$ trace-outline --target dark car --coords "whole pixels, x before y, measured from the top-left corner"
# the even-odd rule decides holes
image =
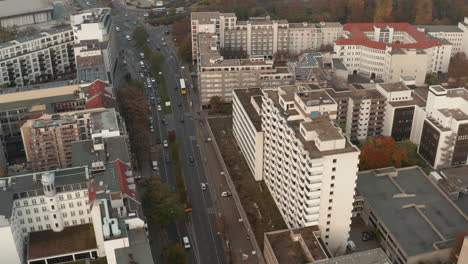
[[[166,163],[170,163],[171,162],[171,158],[169,154],[166,154],[165,159]]]
[[[193,156],[189,156],[189,158],[188,158],[190,163],[194,163],[195,161]]]
[[[182,123],[184,123],[184,118],[185,117],[181,116],[180,121]]]

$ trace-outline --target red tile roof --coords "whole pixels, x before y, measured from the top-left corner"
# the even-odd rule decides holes
[[[127,171],[131,171],[133,170],[121,161],[116,159],[115,164],[117,169],[117,173],[119,178],[119,182],[121,191],[128,196],[133,198],[137,200],[139,200],[139,196],[136,190],[129,188],[130,187],[128,186],[133,184],[135,187],[135,182],[133,182],[129,183],[127,179],[129,178],[134,179],[130,177],[129,177],[125,174]]]
[[[369,31],[374,31],[374,26],[381,28],[385,28],[388,26],[394,28],[395,31],[404,31],[412,37],[417,43],[394,43],[388,44],[394,49],[401,49],[405,48],[418,49],[425,49],[436,46],[441,46],[441,42],[436,40],[431,40],[427,39],[425,35],[417,30],[416,28],[407,23],[352,23],[350,24],[346,24],[342,27],[345,31],[349,31],[353,37],[348,39],[340,39],[336,41],[336,45],[360,45],[365,46],[371,48],[385,50],[387,45],[386,43],[371,40],[362,32]]]
[[[104,88],[111,86],[109,84],[104,82],[100,80],[96,80],[88,86],[88,96],[86,104],[86,109],[99,108],[113,108],[117,106],[117,102],[111,93]]]
[[[92,97],[100,93],[106,93],[110,95],[111,95],[105,88],[110,86],[109,84],[104,82],[100,80],[96,80],[88,86],[88,91],[89,97]]]

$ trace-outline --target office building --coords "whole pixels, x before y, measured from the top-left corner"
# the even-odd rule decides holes
[[[97,108],[99,109],[85,110],[74,112],[66,112],[54,114],[45,114],[36,119],[28,119],[21,127],[21,131],[26,157],[30,165],[32,171],[43,171],[71,167],[72,165],[72,143],[76,141],[99,138],[104,138],[118,136],[122,136],[124,132],[121,118],[113,108],[109,109]]]
[[[449,41],[452,45],[452,56],[459,52],[463,52],[468,55],[468,17],[465,17],[463,21],[458,23],[458,25],[420,25],[416,26],[418,30],[426,34],[431,36]]]
[[[366,264],[390,264],[390,261],[382,249],[378,248],[334,257],[320,238],[320,232],[315,225],[310,227],[273,231],[264,234],[264,256],[267,264],[297,263],[322,264],[349,264],[353,263]]]
[[[54,9],[52,3],[47,0],[37,0],[33,1],[27,0],[5,0],[0,2],[0,26],[4,28],[10,27],[30,25],[45,22],[52,20],[53,10]]]
[[[233,91],[232,108],[233,106],[233,134],[245,158],[254,178],[258,181],[263,180],[263,143],[264,145],[263,132],[261,126],[262,98],[263,94],[260,88],[252,88],[250,89],[237,89]]]
[[[419,167],[408,167],[399,169],[387,168],[359,172],[357,179],[357,190],[364,200],[363,209],[360,214],[366,225],[372,230],[377,229],[380,237],[379,243],[393,263],[406,264],[414,264],[424,262],[445,262],[449,260],[454,238],[460,233],[468,230],[468,217],[440,190]]]
[[[214,34],[198,34],[198,63],[197,67],[198,71],[198,87],[200,94],[202,105],[208,105],[211,98],[217,95],[226,102],[232,101],[232,91],[235,89],[261,87],[272,87],[291,84],[293,81],[292,76],[288,71],[286,67],[275,67],[272,60],[266,59],[262,56],[255,57],[255,56],[245,59],[225,59],[220,54],[219,47],[217,43],[217,36]]]
[[[5,86],[10,87],[32,85],[38,83],[47,82],[59,77],[75,72],[75,61],[73,49],[73,45],[74,37],[72,29],[68,26],[58,28],[54,28],[50,30],[0,44],[0,86]]]
[[[369,79],[380,79],[386,82],[397,82],[403,77],[412,77],[418,86],[424,84],[426,74],[431,73],[447,73],[452,51],[452,44],[446,40],[433,37],[429,35],[425,35],[409,24],[405,23],[352,23],[343,25],[343,37],[335,42],[334,51],[336,57],[342,59],[347,69],[349,74],[357,74]]]
[[[199,57],[199,34],[204,33],[215,34],[218,38],[218,43],[221,49],[229,51],[245,52],[249,56],[253,55],[270,56],[287,53],[296,55],[308,51],[317,51],[327,45],[333,45],[334,41],[341,37],[342,31],[342,27],[340,23],[329,22],[313,23],[289,23],[285,20],[272,20],[268,17],[260,17],[252,18],[247,21],[238,21],[234,13],[206,12],[192,12],[191,17],[192,57],[195,62]]]
[[[325,91],[303,91],[296,86],[285,86],[274,90],[263,90],[262,115],[262,129],[264,136],[263,178],[288,227],[292,228],[314,226],[318,226],[321,232],[320,237],[333,252],[344,252],[349,235],[354,191],[357,169],[359,150],[342,135],[340,128],[334,125],[331,120],[336,118],[337,104]]]
[[[466,164],[468,157],[468,92],[465,88],[449,89],[443,88],[441,85],[429,86],[429,93],[427,98],[426,111],[426,115],[423,121],[418,152],[434,169]]]

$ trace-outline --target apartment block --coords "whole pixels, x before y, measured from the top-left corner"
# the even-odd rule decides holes
[[[420,25],[416,26],[418,30],[426,34],[437,38],[442,39],[449,41],[452,45],[452,56],[459,52],[463,52],[468,55],[468,17],[464,17],[464,21],[458,23],[458,25]]]
[[[68,112],[53,114],[44,114],[40,118],[27,120],[21,127],[21,131],[26,157],[30,165],[32,171],[41,171],[72,167],[72,143],[76,141],[99,138],[105,138],[109,137],[120,136],[124,134],[120,117],[114,109],[100,109],[85,110],[74,112]]]
[[[380,79],[386,82],[397,82],[403,77],[410,77],[416,80],[416,85],[420,85],[424,84],[426,73],[447,73],[452,51],[452,43],[444,39],[439,39],[429,35],[425,35],[409,24],[405,23],[353,23],[343,25],[343,37],[335,42],[334,50],[337,58],[341,58],[348,70],[349,74],[357,74],[369,79]]]
[[[28,36],[24,38],[13,40],[9,42],[0,43],[0,86],[4,85],[8,87],[25,86],[50,81],[65,74],[74,73],[75,69],[75,61],[73,47],[74,36],[73,31],[69,26],[64,26]]]
[[[202,105],[208,105],[211,98],[215,96],[219,96],[226,102],[232,101],[232,91],[235,89],[260,87],[274,87],[291,84],[293,81],[292,76],[288,71],[286,67],[275,67],[273,61],[266,59],[262,56],[257,57],[253,56],[247,59],[225,59],[221,56],[217,42],[218,37],[214,34],[198,34],[198,76],[198,85],[200,93]]]
[[[429,93],[427,98],[426,111],[426,115],[423,121],[421,136],[418,152],[433,168],[439,168],[466,164],[468,157],[468,92],[465,88],[449,89],[444,88],[441,86],[437,85],[429,87]]]
[[[378,230],[380,237],[379,241],[380,245],[393,263],[404,264],[414,264],[427,261],[434,262],[449,262],[454,237],[468,229],[468,218],[452,200],[442,192],[428,176],[418,166],[398,169],[388,168],[359,172],[357,180],[357,190],[364,200],[363,210],[361,212],[361,217],[369,228]]]
[[[340,128],[334,125],[331,120],[336,118],[337,104],[325,91],[302,91],[296,86],[285,86],[274,90],[263,90],[262,115],[262,128],[264,135],[263,177],[288,227],[292,228],[312,226],[317,225],[321,232],[320,237],[333,252],[344,252],[348,241],[359,152],[342,134]]]
[[[338,104],[338,109],[336,121],[344,129],[344,133],[353,140],[364,140],[368,137],[382,135],[383,131],[385,116],[385,110],[387,103],[387,98],[383,95],[371,85],[369,86],[357,84],[349,85],[349,89],[327,89],[327,91],[330,95]]]
[[[218,43],[221,49],[236,51],[242,51],[249,55],[273,56],[274,54],[281,53],[300,54],[306,51],[317,51],[324,46],[333,44],[342,35],[342,27],[340,23],[329,22],[313,23],[289,23],[285,20],[272,20],[268,17],[254,17],[247,21],[238,21],[234,13],[206,12],[192,12],[191,17],[192,53],[195,62],[199,57],[198,52],[199,33],[210,33],[218,36]]]
[[[257,181],[263,180],[263,147],[264,141],[261,121],[262,103],[262,98],[263,94],[260,88],[252,88],[250,89],[237,89],[233,91],[232,108],[233,106],[233,134],[236,139],[251,171]]]

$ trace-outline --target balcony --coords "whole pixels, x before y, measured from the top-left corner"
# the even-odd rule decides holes
[[[319,204],[316,205],[311,207],[309,207],[305,208],[305,211],[309,214],[314,214],[319,212],[320,208]]]
[[[313,197],[311,198],[307,198],[306,203],[309,206],[315,206],[320,204],[320,197]]]
[[[308,181],[314,182],[315,181],[321,181],[322,179],[322,174],[315,174],[317,175],[308,176],[306,177]]]
[[[320,189],[312,190],[309,189],[309,190],[306,189],[305,191],[307,196],[313,198],[319,198],[320,196],[321,191]]]
[[[307,222],[318,221],[319,215],[317,214],[313,214],[311,215],[307,215],[306,214],[305,219]]]
[[[320,189],[322,185],[320,182],[318,183],[314,183],[310,184],[307,186],[311,191],[315,191],[316,189]]]

